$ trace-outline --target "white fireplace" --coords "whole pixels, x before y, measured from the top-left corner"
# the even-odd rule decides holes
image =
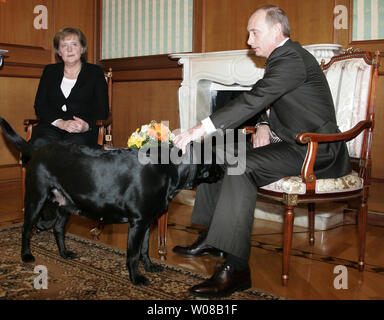
[[[192,127],[211,114],[212,101],[218,91],[228,90],[232,91],[243,90],[250,90],[253,84],[263,77],[265,59],[255,57],[253,50],[234,50],[229,51],[189,54],[171,54],[170,58],[179,60],[179,64],[183,65],[183,80],[179,89],[179,107],[180,129],[185,130]],[[336,209],[340,214],[329,214],[329,208],[317,208],[315,228],[319,230],[325,230],[342,222],[344,206]],[[303,47],[312,53],[320,64],[323,59],[326,63],[335,55],[341,52],[341,45],[333,44],[316,44]],[[258,201],[255,217],[263,219],[282,222],[283,211],[281,206]],[[295,225],[307,226],[306,210],[298,208],[296,212]],[[184,192],[178,197],[179,201],[189,204],[193,204],[194,198],[190,192]]]
[[[252,50],[236,50],[229,51],[189,54],[171,54],[170,58],[179,60],[179,64],[183,65],[183,79],[179,92],[179,105],[180,129],[185,130],[195,125],[203,119],[211,114],[211,100],[216,91],[225,90],[250,90],[253,84],[263,77],[265,59],[257,58]],[[333,44],[315,44],[304,47],[315,56],[320,64],[323,58],[327,63],[330,58],[341,51],[341,45]]]

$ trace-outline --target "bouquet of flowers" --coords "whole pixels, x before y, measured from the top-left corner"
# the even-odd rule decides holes
[[[157,146],[163,144],[172,145],[172,141],[175,136],[166,125],[157,122],[153,120],[148,124],[144,125],[139,128],[134,132],[132,134],[129,138],[127,143],[128,147],[132,148],[136,148],[141,149],[144,145],[149,146]]]

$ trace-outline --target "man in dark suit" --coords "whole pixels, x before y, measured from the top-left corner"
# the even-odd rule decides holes
[[[191,257],[221,251],[227,254],[226,262],[215,273],[211,278],[191,288],[191,293],[195,295],[216,297],[229,295],[235,291],[252,287],[248,262],[250,251],[250,240],[257,195],[257,188],[276,181],[285,176],[300,174],[306,151],[306,146],[298,144],[295,139],[299,132],[338,133],[333,102],[327,81],[316,59],[298,43],[289,39],[290,34],[288,18],[282,9],[274,6],[263,6],[250,17],[248,24],[249,39],[248,43],[258,56],[267,58],[264,77],[255,84],[250,92],[243,93],[196,126],[177,136],[174,141],[175,145],[183,150],[190,141],[199,139],[212,133],[219,128],[223,130],[236,128],[250,118],[268,109],[262,116],[256,134],[253,146],[247,146],[245,174],[235,175],[226,174],[221,182],[211,185],[203,184],[198,189],[192,219],[193,223],[208,227],[191,246],[176,246],[173,251],[178,254]],[[348,153],[344,142],[319,144],[317,160],[315,164],[315,174],[320,178],[343,176],[351,171]]]

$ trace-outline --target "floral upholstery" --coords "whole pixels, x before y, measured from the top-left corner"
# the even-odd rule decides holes
[[[318,194],[326,193],[343,192],[353,191],[358,190],[363,188],[363,179],[358,177],[357,173],[353,171],[352,173],[343,177],[338,178],[322,179],[318,179],[316,182],[316,186],[315,193]],[[260,188],[265,190],[290,194],[306,194],[306,184],[302,182],[301,176],[292,176],[290,177],[285,177],[275,182]]]
[[[331,91],[335,106],[336,117],[339,128],[342,132],[349,130],[360,121],[366,119],[366,114],[367,110],[370,84],[370,75],[372,66],[368,65],[362,58],[352,58],[352,59],[336,61],[329,68],[324,71],[326,75]],[[356,158],[360,158],[364,131],[359,136],[347,143],[350,156]]]

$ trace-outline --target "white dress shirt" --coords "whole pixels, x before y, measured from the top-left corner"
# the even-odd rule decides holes
[[[75,86],[77,79],[69,79],[65,77],[63,77],[62,82],[60,87],[66,99],[67,98],[68,98],[73,87]],[[63,104],[62,109],[65,113],[67,110],[67,106]],[[56,122],[63,119],[57,119],[51,123],[52,125],[56,126]]]

